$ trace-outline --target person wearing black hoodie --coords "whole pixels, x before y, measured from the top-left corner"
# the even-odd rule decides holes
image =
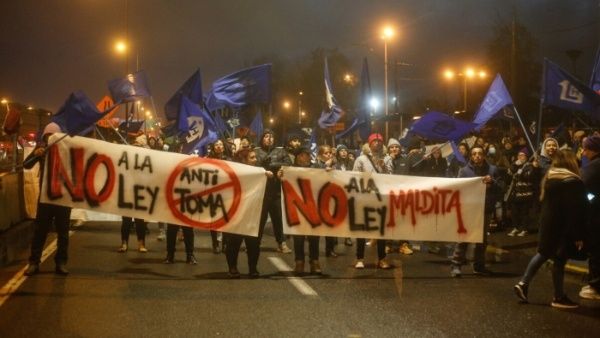
[[[260,229],[264,229],[268,215],[270,216],[276,241],[278,245],[277,251],[283,253],[292,253],[291,249],[287,246],[283,232],[281,201],[281,180],[276,175],[282,166],[291,166],[291,160],[287,151],[282,147],[275,147],[274,142],[275,140],[273,131],[266,129],[261,136],[259,142],[259,146],[255,148],[258,165],[275,174],[273,177],[268,178],[263,201],[263,207],[261,212],[260,225]]]

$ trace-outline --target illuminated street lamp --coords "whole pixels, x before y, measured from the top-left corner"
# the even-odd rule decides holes
[[[448,80],[452,80],[456,77],[461,77],[463,80],[463,111],[467,111],[468,106],[467,105],[467,100],[468,90],[467,83],[469,79],[479,78],[480,79],[484,79],[487,77],[487,73],[483,70],[476,70],[470,67],[468,67],[462,72],[457,73],[450,69],[446,69],[443,73],[444,78]]]
[[[302,101],[303,91],[299,91],[298,94],[298,124],[300,125],[302,121],[301,121],[303,116],[305,115],[301,108],[302,106]]]
[[[389,112],[388,111],[389,102],[388,101],[388,61],[387,44],[390,39],[396,34],[393,28],[389,26],[383,28],[381,37],[384,42],[384,108],[385,116],[387,117]],[[388,139],[389,128],[387,119],[386,118],[385,127],[385,139]]]

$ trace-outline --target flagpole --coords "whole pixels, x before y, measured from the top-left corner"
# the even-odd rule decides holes
[[[533,144],[526,129],[519,113],[514,105],[512,105],[512,108],[516,115],[520,125],[523,130],[525,136],[531,148],[532,152],[535,152],[537,148],[533,147]]]
[[[538,122],[536,140],[536,153],[537,151],[537,147],[541,146],[540,145],[541,140],[542,122],[542,115],[544,103],[545,92],[546,64],[546,58],[544,61],[543,70],[543,74],[541,88],[540,104],[538,114]]]

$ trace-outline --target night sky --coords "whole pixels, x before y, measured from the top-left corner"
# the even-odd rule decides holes
[[[406,73],[416,80],[403,82],[403,95],[424,95],[428,91],[439,91],[442,69],[446,66],[485,65],[486,46],[492,34],[492,27],[501,21],[510,22],[514,7],[518,17],[538,40],[540,62],[545,55],[572,72],[572,65],[564,51],[578,48],[584,52],[577,63],[579,77],[588,82],[600,33],[600,9],[598,0],[530,0],[526,1],[458,0],[389,1],[327,0],[128,0],[128,11],[126,16],[126,0],[2,0],[0,4],[0,96],[11,100],[55,111],[72,91],[81,89],[95,102],[106,94],[106,81],[125,75],[125,59],[114,52],[113,45],[118,38],[124,38],[127,26],[131,43],[129,70],[135,70],[137,54],[142,69],[146,69],[157,108],[161,111],[165,102],[196,68],[201,68],[205,89],[216,78],[243,68],[257,57],[276,54],[292,61],[301,57],[318,47],[336,48],[349,57],[355,68],[350,70],[358,75],[363,56],[368,56],[374,90],[380,93],[383,86],[383,44],[379,37],[380,27],[387,22],[396,26],[399,35],[389,45],[389,56],[414,65]]]

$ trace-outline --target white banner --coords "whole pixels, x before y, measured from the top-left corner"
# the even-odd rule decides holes
[[[265,169],[227,161],[223,161],[111,143],[82,137],[67,137],[48,149],[41,195],[41,202],[175,224],[254,236],[258,236],[258,226],[266,182]],[[55,134],[50,138],[50,143],[59,139],[63,134]]]
[[[284,167],[284,174],[282,184],[282,205],[285,234],[293,234],[344,237],[457,242],[482,242],[485,198],[485,186],[481,177],[471,178],[438,178],[377,174],[342,171],[288,167]]]

